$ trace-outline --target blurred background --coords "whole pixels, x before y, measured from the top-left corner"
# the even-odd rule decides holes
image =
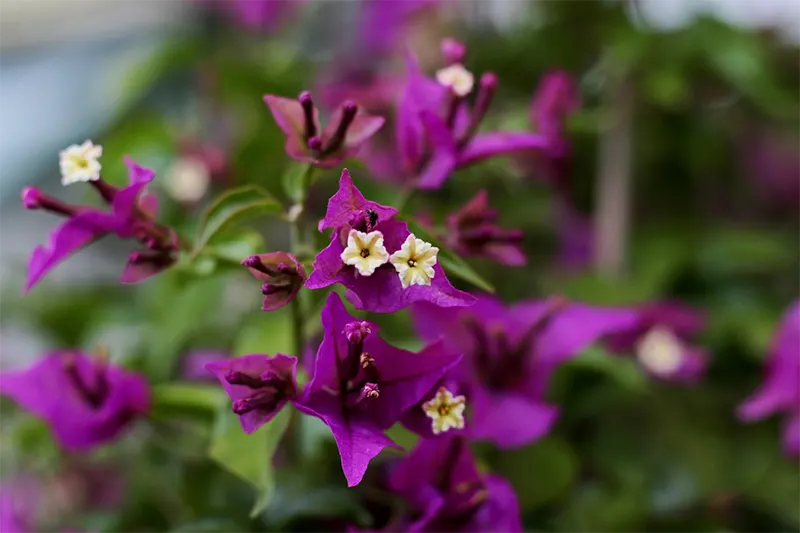
[[[558,372],[549,397],[564,408],[555,432],[534,445],[503,456],[486,449],[485,459],[515,484],[529,531],[797,531],[800,488],[797,464],[781,456],[779,419],[742,426],[734,408],[758,386],[768,346],[782,312],[798,296],[800,179],[800,3],[794,0],[468,1],[250,1],[4,0],[0,5],[0,270],[2,369],[19,367],[56,348],[108,345],[113,359],[143,371],[156,383],[187,377],[182,356],[202,349],[227,354],[290,352],[289,312],[259,313],[259,289],[246,272],[215,274],[190,283],[171,271],[136,287],[116,284],[128,247],[109,238],[73,257],[24,298],[21,294],[27,257],[36,244],[45,243],[56,219],[21,208],[18,192],[27,184],[72,201],[90,201],[92,190],[60,187],[57,151],[88,139],[103,145],[103,177],[114,184],[125,181],[124,153],[156,170],[163,220],[188,232],[209,200],[230,186],[255,182],[282,198],[280,178],[288,164],[282,136],[261,98],[266,93],[292,97],[309,88],[326,114],[348,96],[390,119],[382,142],[391,142],[393,101],[403,79],[402,51],[412,48],[429,74],[440,67],[439,40],[450,35],[468,43],[470,71],[497,73],[501,86],[486,123],[501,130],[530,130],[530,103],[546,71],[564,70],[580,93],[580,106],[567,120],[571,172],[555,177],[534,158],[495,159],[459,172],[439,191],[418,196],[419,210],[440,220],[485,187],[505,226],[524,230],[528,265],[515,269],[480,260],[471,262],[507,302],[559,293],[578,300],[615,306],[677,299],[708,313],[699,342],[710,354],[708,373],[694,386],[659,383],[623,358],[579,358]],[[289,474],[279,480],[280,509],[249,520],[249,487],[205,458],[209,429],[202,420],[154,419],[92,461],[59,454],[42,425],[3,402],[1,477],[25,479],[35,486],[37,512],[54,531],[204,531],[317,530],[331,516],[358,516],[357,491],[309,492]],[[383,177],[362,162],[347,164],[367,196],[390,204],[400,184],[389,172]],[[406,313],[380,317],[386,337],[403,346],[419,346]],[[335,186],[337,171],[329,171],[311,190],[310,211],[319,215]],[[286,227],[264,224],[253,226],[269,251],[286,247]],[[333,473],[330,444],[321,435],[311,454]],[[396,4],[385,26],[375,23],[374,4]]]

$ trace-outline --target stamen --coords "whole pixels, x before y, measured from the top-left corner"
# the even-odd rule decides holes
[[[360,357],[360,362],[362,369],[366,369],[374,365],[374,359],[368,352],[363,352]]]
[[[346,136],[347,131],[352,123],[358,111],[358,105],[352,101],[348,101],[343,104],[343,110],[341,120],[336,130],[329,140],[324,148],[324,153],[329,154],[334,152],[341,148],[343,142]]]
[[[304,115],[304,138],[310,142],[311,139],[317,135],[316,126],[314,119],[314,104],[311,95],[308,91],[304,91],[299,95],[298,99],[303,109]],[[310,143],[309,146],[311,148]]]
[[[359,400],[369,399],[377,399],[380,395],[380,391],[377,383],[366,383],[361,390]]]

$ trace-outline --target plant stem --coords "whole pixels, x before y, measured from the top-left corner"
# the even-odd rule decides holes
[[[302,193],[295,207],[297,212],[290,222],[290,252],[296,256],[304,250],[306,245],[305,204],[306,193],[314,170],[313,166],[309,165],[303,178]],[[294,354],[298,359],[302,359],[306,340],[305,329],[305,317],[302,294],[301,290],[290,303]],[[286,435],[288,452],[293,463],[299,462],[302,454],[302,433],[299,416],[294,416],[291,420]]]
[[[598,166],[597,199],[595,209],[595,268],[602,275],[618,279],[625,275],[628,241],[631,194],[631,175],[632,171],[631,150],[633,131],[633,117],[634,93],[629,79],[610,80],[606,96],[606,103],[611,113],[612,122],[603,134],[600,141]]]

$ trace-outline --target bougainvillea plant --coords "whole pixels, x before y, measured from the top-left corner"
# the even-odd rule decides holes
[[[710,340],[732,327],[705,309],[655,291],[641,290],[589,276],[580,279],[598,289],[593,299],[562,279],[593,260],[594,225],[573,206],[577,143],[569,123],[593,97],[567,70],[551,70],[527,87],[528,114],[500,98],[501,79],[487,59],[456,38],[437,39],[433,54],[401,45],[414,19],[436,17],[442,3],[429,0],[363,0],[351,57],[335,61],[320,79],[282,79],[259,92],[247,90],[242,121],[270,140],[271,145],[248,144],[239,154],[216,145],[176,143],[205,177],[199,194],[159,200],[156,192],[172,190],[158,161],[130,150],[146,167],[119,153],[88,140],[59,152],[62,196],[30,185],[21,190],[22,207],[61,217],[46,243],[32,248],[22,292],[35,303],[57,282],[50,274],[80,250],[114,235],[128,246],[120,286],[102,287],[120,304],[111,312],[69,306],[69,332],[44,339],[55,345],[25,368],[0,371],[0,394],[39,421],[25,435],[43,432],[68,473],[84,469],[83,461],[109,455],[180,457],[179,468],[132,473],[137,490],[159,494],[140,505],[159,519],[136,524],[147,530],[272,530],[463,532],[519,532],[543,516],[560,529],[662,529],[670,526],[628,513],[628,500],[610,498],[618,484],[638,483],[636,498],[684,513],[725,516],[750,488],[741,479],[732,493],[684,479],[693,451],[672,447],[670,428],[648,428],[659,438],[646,439],[650,410],[682,422],[694,411],[661,403],[663,391],[677,391],[689,403],[715,372]],[[800,450],[800,304],[793,302],[775,331],[766,353],[764,383],[748,398],[723,396],[732,426],[780,415],[785,456],[796,459]],[[105,530],[102,521],[51,523],[79,499],[101,501],[90,488],[58,470],[54,476],[63,501],[49,502],[43,479],[31,491],[18,475],[0,483],[0,530]],[[503,196],[505,186],[533,186],[527,175],[541,175],[551,191],[557,262],[531,250],[533,207],[503,209],[517,200]],[[241,25],[245,41],[299,16],[304,1],[199,1]],[[559,522],[560,513],[538,512],[540,502],[565,500],[572,515],[617,513],[605,523]],[[628,408],[644,429],[629,444],[601,414]],[[628,455],[649,465],[663,447],[670,459],[666,483],[627,465]],[[136,347],[98,348],[110,320],[124,323]],[[262,148],[281,158],[258,169],[260,180],[236,181]],[[505,156],[513,156],[507,182],[491,178]],[[228,94],[222,67],[213,73],[212,94]],[[166,496],[151,484],[175,477],[181,488]],[[558,265],[549,278],[532,280],[541,263]],[[614,110],[601,109],[604,129],[618,127]],[[599,435],[604,452],[582,443],[588,434]],[[541,488],[537,475],[559,474],[559,482]],[[178,491],[194,492],[200,504],[181,503]],[[757,457],[744,470],[767,471],[766,460]],[[691,266],[701,274],[715,249]],[[86,202],[61,200],[84,189]],[[660,250],[658,269],[672,258]],[[614,383],[614,394],[602,394],[606,382]],[[738,302],[738,293],[725,293],[725,301]],[[282,58],[266,60],[276,72]],[[672,502],[683,490],[694,497]],[[124,477],[104,469],[102,478]],[[592,458],[584,469],[578,453]]]

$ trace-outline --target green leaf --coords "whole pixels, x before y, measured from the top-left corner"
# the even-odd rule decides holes
[[[408,220],[409,230],[416,236],[430,243],[439,248],[438,259],[442,267],[446,272],[471,284],[487,292],[494,293],[495,289],[489,282],[484,279],[462,258],[450,250],[435,237],[431,235],[428,231],[418,224]]]
[[[155,385],[152,390],[152,402],[154,411],[216,411],[225,400],[226,396],[224,392],[219,386],[206,384],[182,382],[171,382]]]
[[[700,244],[696,249],[696,259],[701,270],[711,278],[758,273],[772,274],[777,271],[789,271],[795,263],[797,245],[794,237],[788,237],[774,231],[751,228],[725,228],[712,231],[704,235]]]
[[[513,450],[505,450],[497,455],[495,465],[497,472],[507,478],[516,490],[521,508],[526,510],[533,509],[566,493],[576,480],[578,465],[577,458],[567,442],[550,435],[525,448]]]
[[[197,256],[214,237],[230,227],[256,217],[267,214],[280,215],[282,211],[280,204],[264,190],[252,185],[248,185],[228,191],[216,199],[206,210],[201,218],[197,237],[195,243],[193,255]]]
[[[151,334],[148,339],[149,356],[146,363],[149,376],[158,381],[163,381],[168,377],[175,361],[180,354],[180,350],[193,333],[203,328],[218,308],[223,288],[223,280],[217,276],[201,279],[194,279],[190,284],[181,284],[178,273],[169,272],[160,276],[148,289],[149,302],[147,316],[151,324]]]
[[[283,174],[281,179],[284,191],[289,199],[296,204],[302,203],[305,198],[307,189],[311,185],[315,172],[315,168],[307,163],[292,162]]]
[[[289,311],[288,307],[267,313],[258,313],[252,314],[241,328],[233,346],[232,354],[237,356],[255,353],[283,353],[290,354],[294,352]]]
[[[612,355],[600,346],[591,346],[565,364],[566,368],[587,368],[605,374],[622,386],[631,391],[643,391],[647,389],[648,379],[633,358]]]
[[[183,523],[171,530],[173,533],[223,533],[240,530],[242,527],[229,519],[216,517],[208,517],[198,519]]]
[[[203,252],[225,262],[232,263],[239,267],[242,260],[249,256],[261,253],[265,250],[265,246],[263,238],[257,231],[247,228],[216,235]]]
[[[253,486],[260,493],[250,516],[258,515],[268,505],[272,495],[275,482],[272,461],[276,449],[288,426],[291,416],[291,409],[283,409],[270,421],[253,433],[248,435],[243,430],[237,416],[230,412],[230,407],[226,402],[218,411],[211,442],[208,451],[209,457],[225,469]]]
[[[195,37],[171,39],[164,45],[158,48],[145,58],[138,58],[129,69],[125,72],[119,87],[114,93],[118,95],[120,108],[124,109],[143,96],[151,86],[166,79],[170,75],[175,75],[183,68],[187,68],[200,58],[204,49],[202,40]]]

